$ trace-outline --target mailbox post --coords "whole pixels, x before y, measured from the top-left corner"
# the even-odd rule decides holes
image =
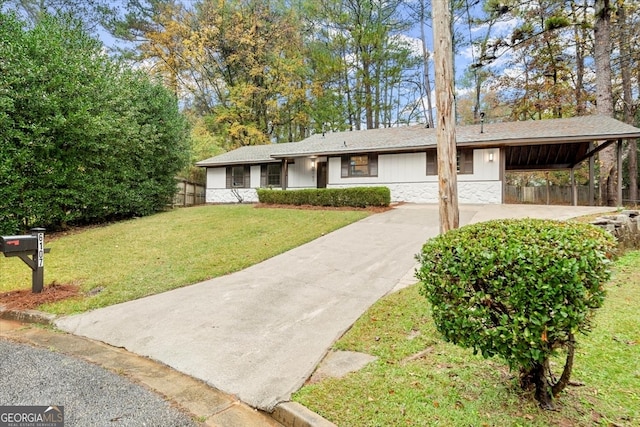
[[[32,268],[32,293],[38,293],[42,292],[44,284],[44,254],[45,250],[44,245],[44,236],[45,228],[34,228],[30,230],[31,235],[36,237],[37,241],[37,250],[32,259],[35,265]]]
[[[44,248],[44,228],[34,228],[30,230],[31,235],[7,236],[0,236],[0,252],[4,253],[5,257],[18,257],[32,269],[32,293],[38,293],[42,292],[44,285],[44,254],[49,252],[49,248]]]

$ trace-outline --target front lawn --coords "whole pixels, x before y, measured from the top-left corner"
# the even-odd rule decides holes
[[[45,246],[52,249],[45,257],[45,286],[53,283],[78,285],[81,293],[78,297],[38,307],[44,311],[63,314],[85,311],[165,291],[237,271],[284,252],[367,216],[367,211],[341,211],[255,208],[251,205],[221,205],[180,209],[102,227],[91,228],[51,239],[46,237]],[[31,271],[19,258],[6,258],[0,255],[0,292],[31,288]]]
[[[363,352],[377,356],[378,360],[342,379],[327,379],[316,384],[306,386],[293,396],[295,400],[342,427],[357,426],[640,426],[640,294],[640,250],[626,254],[616,262],[613,279],[607,284],[608,294],[604,307],[599,310],[593,332],[587,336],[579,336],[572,380],[583,386],[569,387],[558,399],[560,411],[554,412],[541,410],[532,396],[524,395],[519,389],[517,377],[498,359],[484,359],[467,350],[442,341],[433,324],[426,298],[420,295],[416,285],[382,299],[360,318],[349,332],[336,343],[334,349]]]

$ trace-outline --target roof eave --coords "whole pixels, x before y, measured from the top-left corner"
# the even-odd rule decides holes
[[[273,158],[269,159],[253,160],[241,160],[222,162],[211,163],[203,162],[197,162],[194,166],[207,168],[228,166],[241,165],[256,165],[268,163],[276,163],[280,161]]]
[[[348,150],[333,150],[311,152],[299,153],[286,153],[276,154],[272,156],[275,159],[279,159],[299,157],[318,156],[316,157],[327,156],[340,156],[354,153],[387,153],[404,152],[419,151],[429,146],[413,146],[411,147],[402,147],[372,148]]]
[[[603,141],[623,139],[635,139],[640,138],[640,132],[634,132],[636,133],[616,134],[584,135],[574,136],[550,137],[523,138],[511,139],[500,139],[481,141],[470,141],[457,143],[457,146],[489,146],[493,147],[500,146],[538,145],[569,143],[584,142]]]
[[[624,139],[631,139],[640,138],[640,132],[635,133],[619,134],[604,134],[584,136],[552,137],[545,137],[509,139],[500,139],[481,141],[472,141],[458,142],[456,145],[460,147],[471,147],[485,148],[527,145],[539,145],[583,142],[602,141]],[[349,150],[347,149],[283,153],[273,154],[271,158],[278,159],[308,156],[339,156],[349,154],[356,152],[361,153],[372,153],[409,152],[422,150],[428,148],[436,148],[436,144],[426,144],[424,145],[417,145],[393,147],[366,148]]]

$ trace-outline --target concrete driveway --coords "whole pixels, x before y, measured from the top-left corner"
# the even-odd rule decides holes
[[[371,304],[395,288],[414,281],[415,256],[427,239],[438,235],[438,205],[408,205],[369,217],[288,252],[236,273],[165,293],[57,320],[56,326],[68,332],[104,342],[162,362],[177,370],[201,380],[257,408],[270,411],[280,402],[289,400],[291,393],[300,388],[333,344]],[[612,211],[608,208],[508,205],[468,205],[460,207],[461,225],[496,218],[532,217],[554,219],[564,219],[592,213]]]

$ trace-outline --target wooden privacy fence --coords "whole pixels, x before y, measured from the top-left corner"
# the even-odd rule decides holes
[[[505,186],[505,203],[522,204],[538,204],[543,205],[547,204],[554,205],[572,205],[572,194],[570,186],[551,186],[547,188],[546,186],[525,187],[515,186]],[[588,186],[577,186],[578,201],[578,205],[589,206],[589,201],[588,197],[589,193]],[[629,197],[629,189],[623,189],[623,204],[628,205],[637,205],[639,202],[639,197],[633,198]],[[595,193],[595,199],[594,204],[597,204],[598,193],[596,188]]]
[[[505,186],[505,203],[526,204],[572,205],[572,192],[570,186],[552,186],[548,187],[544,186],[529,187],[511,186]],[[578,200],[578,205],[589,205],[588,196],[588,186],[577,186]]]
[[[178,191],[174,197],[173,206],[189,206],[205,204],[205,187],[202,185],[190,182],[185,180],[177,181],[177,187]]]

